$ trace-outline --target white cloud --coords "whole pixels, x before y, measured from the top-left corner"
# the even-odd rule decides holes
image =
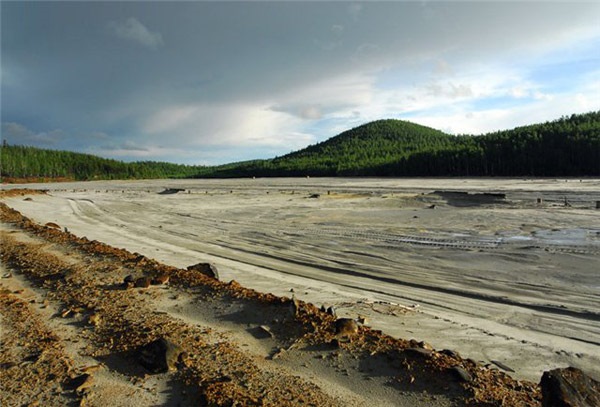
[[[171,147],[165,147],[153,144],[143,145],[136,144],[130,141],[119,144],[108,144],[96,147],[90,147],[85,150],[87,153],[96,155],[112,157],[118,159],[152,160],[154,160],[158,157],[178,157],[180,162],[182,157],[188,157],[196,153],[186,149]]]
[[[342,25],[334,24],[336,25],[332,25],[331,30],[332,33],[337,36],[341,36],[343,34],[344,30],[344,26]]]
[[[314,106],[308,106],[300,111],[300,117],[301,117],[308,120],[316,120],[321,118],[322,114],[318,107]]]
[[[106,140],[110,139],[110,136],[104,132],[99,131],[95,131],[88,134],[88,137],[92,139],[99,140]]]
[[[324,116],[328,112],[346,108],[365,105],[372,102],[375,90],[374,85],[375,77],[369,73],[353,73],[340,76],[326,77],[318,81],[302,84],[301,86],[291,87],[280,93],[277,97],[277,106],[292,106],[292,108],[284,109],[284,111],[293,111],[295,106],[319,106],[319,110]]]
[[[324,51],[331,51],[343,45],[342,39],[344,31],[344,26],[336,24],[331,26],[330,32],[325,39],[321,38],[316,38],[313,40],[315,45],[319,48]]]
[[[277,112],[281,112],[289,114],[295,116],[304,120],[312,121],[321,119],[323,117],[323,113],[320,106],[316,105],[300,105],[298,106],[288,104],[284,106],[272,106],[268,109]]]
[[[139,21],[135,18],[131,17],[123,22],[117,22],[113,21],[109,22],[108,26],[112,33],[118,37],[141,45],[152,49],[156,49],[164,44],[162,36],[159,32],[152,32]]]
[[[584,113],[594,110],[600,109],[600,103],[593,88],[573,94],[562,94],[539,98],[517,108],[510,106],[502,108],[477,109],[476,105],[470,106],[466,105],[449,107],[445,115],[438,112],[424,113],[409,119],[418,123],[446,131],[455,134],[481,134],[494,131],[510,129],[515,127],[554,120],[565,114],[564,105],[569,106],[568,114],[577,113]]]
[[[429,94],[435,97],[441,96],[442,97],[447,97],[451,99],[464,98],[473,97],[473,91],[470,85],[464,84],[455,84],[450,82],[444,83],[440,83],[438,82],[425,85],[425,88]]]
[[[454,71],[448,62],[441,58],[436,61],[434,66],[433,73],[434,75],[443,76],[450,76],[454,74]]]
[[[363,43],[356,47],[356,49],[351,59],[354,62],[363,62],[372,58],[376,57],[380,52],[380,48],[377,44],[369,43]]]
[[[150,151],[150,148],[147,147],[134,142],[130,140],[126,140],[119,143],[108,143],[100,148],[107,151],[128,152],[128,153],[135,152],[144,154]]]
[[[232,146],[241,147],[245,146],[275,148],[300,148],[314,141],[314,137],[297,131],[301,126],[302,119],[285,112],[274,110],[268,106],[259,104],[218,105],[196,104],[197,105],[174,106],[165,107],[142,123],[142,132],[161,138],[167,137],[177,143],[195,146]]]
[[[510,95],[515,98],[524,98],[529,96],[530,95],[529,91],[521,86],[515,86],[517,87],[513,87],[510,91]]]
[[[18,123],[12,122],[4,122],[2,125],[2,139],[11,144],[24,145],[35,145],[33,146],[41,145],[50,146],[55,144],[62,140],[65,136],[65,134],[62,130],[57,129],[47,132],[41,132],[37,133]]]

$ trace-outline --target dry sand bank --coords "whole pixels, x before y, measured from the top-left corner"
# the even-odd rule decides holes
[[[600,253],[600,219],[594,203],[600,199],[600,180],[446,179],[260,179],[252,180],[178,180],[71,183],[34,185],[51,191],[49,196],[35,196],[31,202],[15,197],[5,202],[39,222],[55,222],[78,235],[128,249],[181,268],[204,260],[216,263],[224,280],[234,279],[256,290],[287,296],[292,288],[298,298],[311,303],[337,306],[339,316],[366,316],[370,325],[396,337],[424,339],[438,349],[456,349],[464,356],[493,366],[496,361],[513,369],[515,378],[538,381],[543,371],[572,364],[600,377],[600,278],[597,273]],[[185,191],[169,195],[158,194],[166,188],[181,188]]]
[[[538,387],[531,383],[514,381],[506,374],[480,366],[453,353],[432,351],[425,345],[393,338],[362,326],[348,339],[334,336],[335,318],[302,301],[291,307],[293,300],[245,289],[235,282],[224,283],[194,272],[163,265],[146,257],[60,231],[53,225],[41,227],[0,203],[2,276],[0,280],[0,310],[3,345],[0,349],[1,398],[9,405],[175,405],[251,405],[386,406],[539,405]],[[150,374],[140,366],[140,348],[160,337],[175,342],[178,360],[172,359],[172,372]],[[170,276],[169,286],[157,285],[146,288],[125,288],[122,283],[126,274],[141,276]]]

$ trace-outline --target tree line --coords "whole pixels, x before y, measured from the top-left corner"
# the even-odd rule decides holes
[[[188,178],[197,175],[203,167],[150,161],[127,163],[118,160],[102,158],[94,155],[64,151],[44,149],[26,146],[9,145],[3,142],[0,156],[1,160],[1,174],[3,178],[17,178],[21,179],[34,178],[57,178],[77,180],[112,179],[145,179],[168,178]]]
[[[325,141],[286,155],[266,160],[257,160],[214,166],[191,166],[161,162],[147,161],[130,163],[78,153],[4,144],[1,153],[1,169],[3,177],[22,178],[66,178],[78,180],[105,179],[133,179],[214,177],[327,176],[567,176],[600,176],[600,111],[562,117],[553,121],[480,135],[450,135],[438,130],[401,120],[380,120],[357,127]]]

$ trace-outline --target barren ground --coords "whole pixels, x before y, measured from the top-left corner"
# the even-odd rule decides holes
[[[365,317],[367,325],[399,339],[426,341],[436,349],[452,349],[480,364],[476,371],[513,370],[511,377],[538,382],[544,369],[576,365],[597,378],[600,376],[600,278],[597,273],[600,255],[600,220],[594,202],[600,201],[600,180],[393,180],[393,179],[184,180],[50,184],[32,186],[49,190],[48,194],[8,197],[2,200],[42,225],[49,221],[68,229],[73,235],[110,244],[181,269],[201,261],[217,264],[222,282],[234,280],[259,292],[291,297],[317,305],[335,306],[339,317]],[[250,358],[259,371],[255,384],[288,376],[317,404],[459,405],[473,395],[464,386],[444,376],[449,365],[458,364],[470,369],[469,361],[441,363],[441,368],[416,377],[406,368],[407,357],[365,358],[364,345],[342,344],[342,349],[331,349],[328,340],[302,336],[312,331],[296,330],[261,339],[255,328],[264,323],[276,331],[288,323],[283,312],[239,305],[238,303],[177,283],[172,288],[151,288],[148,292],[106,290],[135,269],[87,254],[83,256],[70,246],[49,242],[9,223],[3,223],[3,248],[21,248],[24,241],[30,253],[14,252],[15,259],[41,253],[75,268],[84,268],[89,279],[80,284],[96,287],[92,297],[142,302],[132,308],[199,332],[203,345],[224,343],[238,350],[240,358]],[[207,386],[193,386],[198,381],[192,363],[177,374],[197,380],[174,379],[169,373],[162,378],[111,368],[117,341],[101,351],[94,335],[97,330],[64,321],[52,311],[59,312],[67,302],[57,288],[27,276],[28,271],[3,257],[2,274],[11,273],[12,278],[0,279],[8,303],[20,305],[60,345],[70,374],[82,365],[104,362],[104,370],[96,375],[95,393],[119,386],[103,386],[102,383],[121,383],[142,404],[186,403],[182,395],[207,397]],[[31,357],[19,337],[19,318],[13,311],[2,311],[3,350],[16,360]],[[55,396],[46,389],[40,395],[59,404],[61,394],[57,383]],[[279,348],[287,348],[304,337],[283,356],[270,360]],[[267,405],[282,395],[267,399],[258,389],[252,397],[262,396]],[[159,194],[168,187],[185,190],[174,194]],[[140,382],[136,392],[130,391],[131,380]],[[277,382],[281,390],[291,382]]]

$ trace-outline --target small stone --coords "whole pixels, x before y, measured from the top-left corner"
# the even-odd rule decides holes
[[[100,314],[95,313],[91,315],[90,315],[88,319],[88,323],[94,326],[96,326],[100,325],[101,321],[101,318]]]
[[[260,331],[261,331],[267,336],[273,338],[274,336],[271,330],[268,326],[264,325],[261,325],[258,327]]]
[[[441,353],[454,358],[460,358],[460,354],[457,352],[453,350],[447,349],[445,349],[439,352]]]
[[[471,375],[465,369],[460,366],[456,365],[458,366],[453,366],[450,370],[456,378],[460,381],[466,382],[467,383],[471,383],[473,379]]]
[[[516,372],[511,368],[505,364],[499,361],[494,360],[490,361],[495,365],[506,371],[515,373],[513,372]]]
[[[433,350],[433,348],[430,344],[423,341],[422,341],[418,343],[418,345],[419,347],[427,350]]]
[[[134,287],[139,288],[146,288],[150,287],[151,283],[151,279],[147,277],[142,277],[135,280]]]
[[[152,280],[152,284],[155,285],[160,285],[167,284],[169,281],[169,275],[164,273],[158,275]]]
[[[336,320],[335,325],[335,329],[336,335],[341,336],[352,336],[358,332],[358,326],[357,322],[353,319],[347,318],[341,318]]]
[[[195,271],[207,276],[218,280],[219,279],[219,275],[217,267],[214,264],[210,263],[198,263],[194,265],[192,265],[187,267],[187,270],[191,271]]]
[[[426,349],[420,347],[417,347],[413,348],[409,348],[405,349],[405,352],[410,354],[428,357],[432,355],[432,350]]]
[[[80,393],[84,390],[87,389],[93,385],[94,379],[92,375],[88,373],[84,373],[80,375],[72,378],[68,384],[68,388],[75,390],[75,392]]]

